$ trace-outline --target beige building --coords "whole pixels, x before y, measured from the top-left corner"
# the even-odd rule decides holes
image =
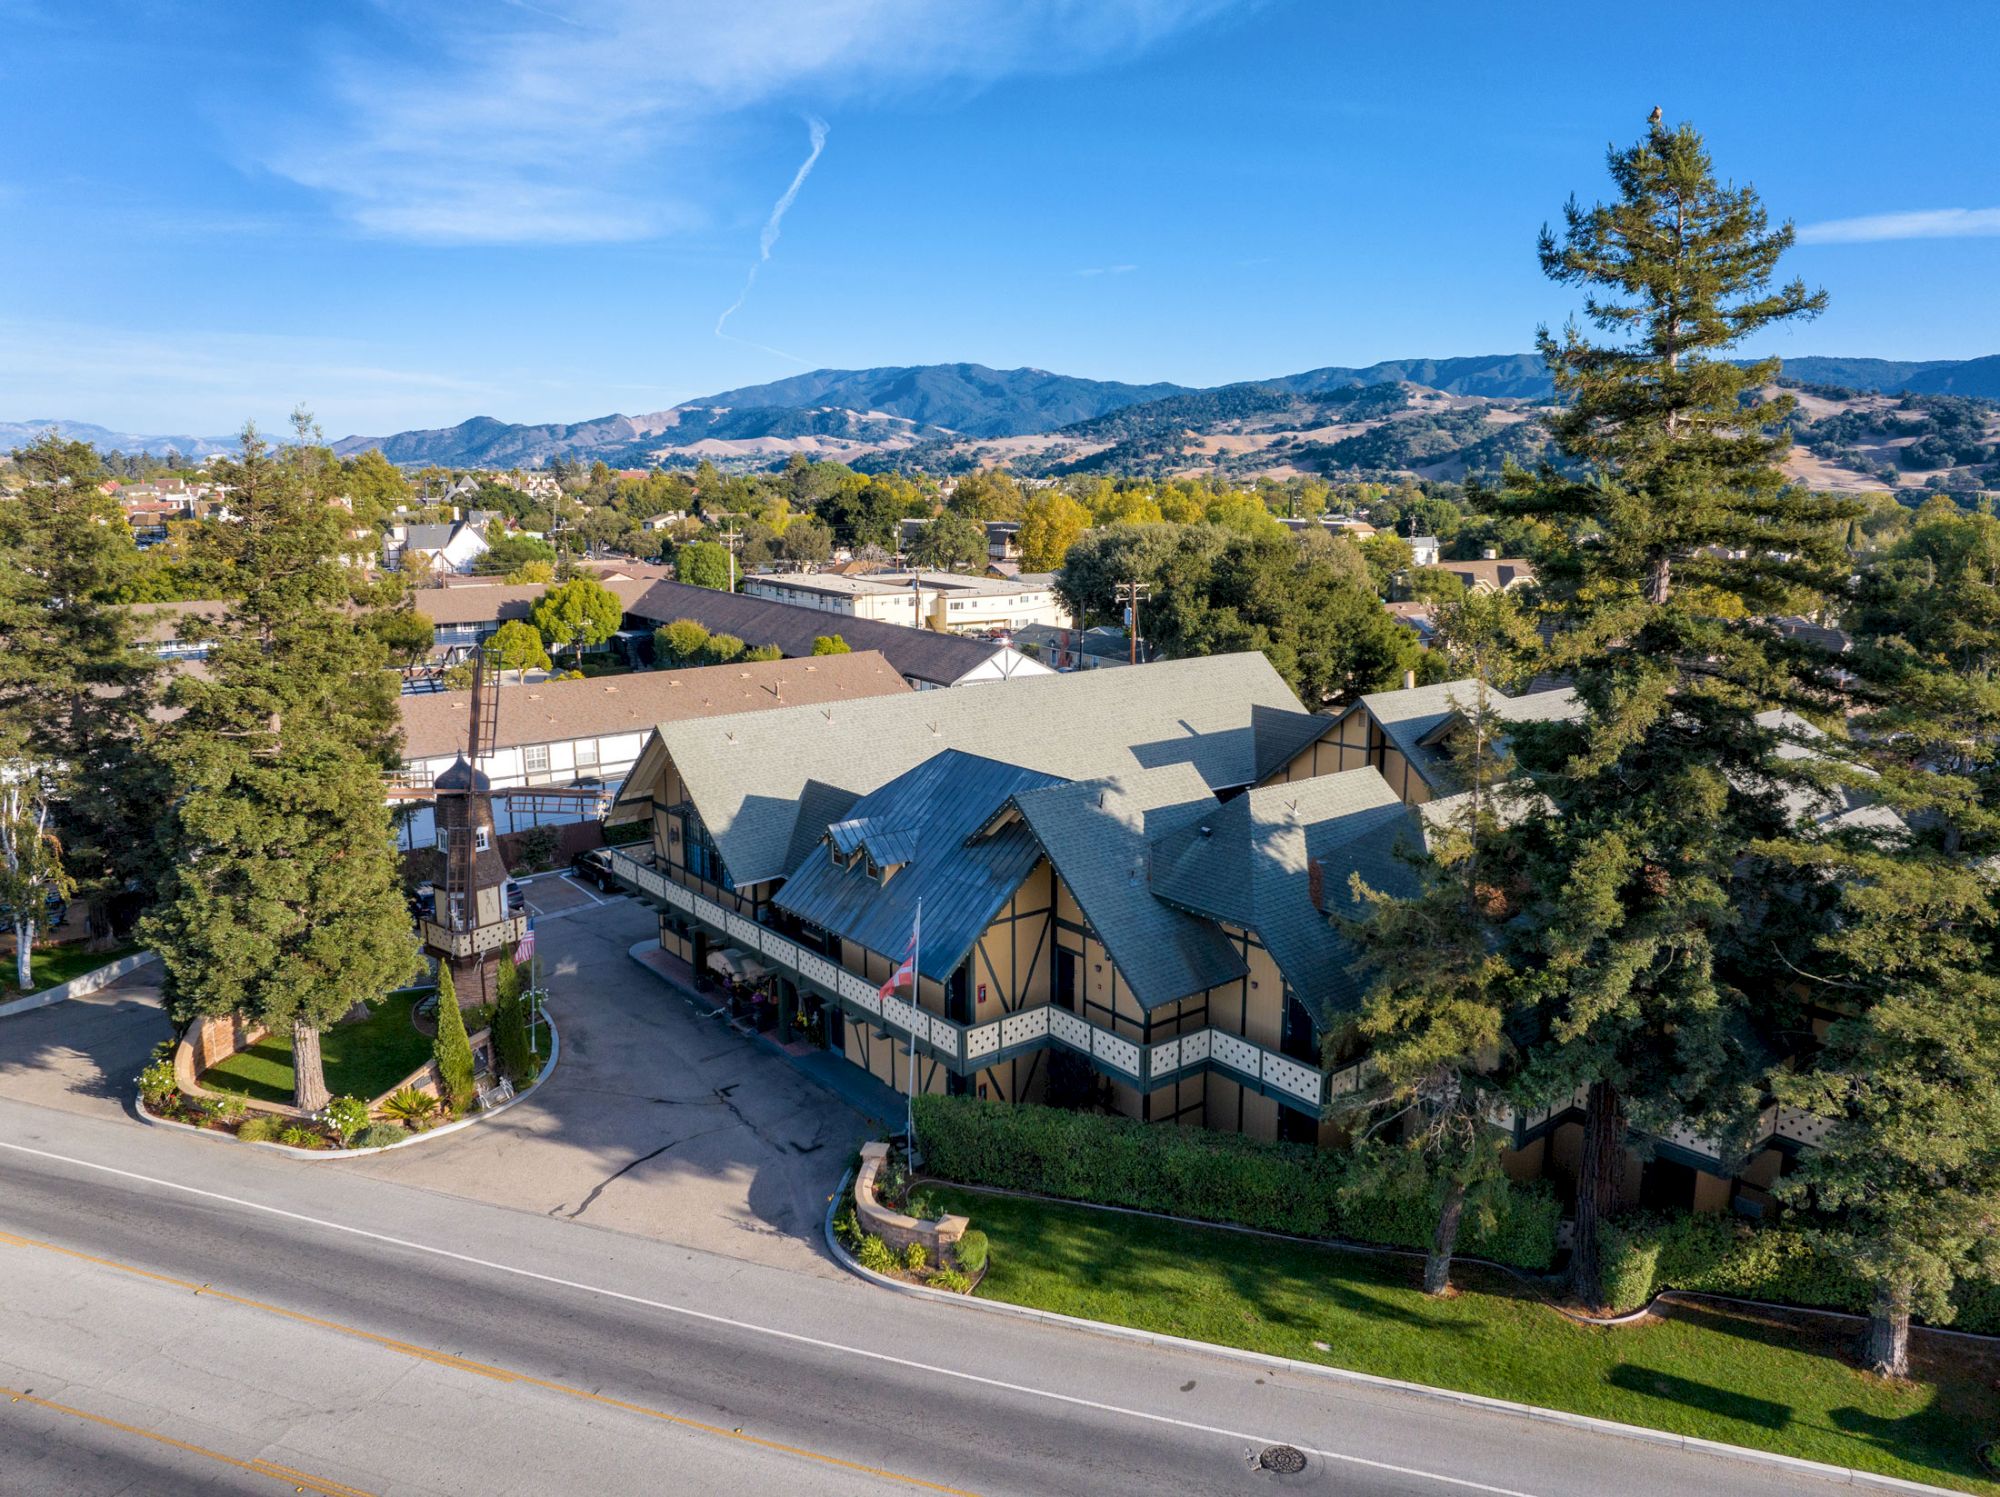
[[[833,573],[754,574],[744,579],[744,594],[841,615],[957,633],[985,633],[1037,624],[1067,627],[1071,618],[1056,594],[1052,577],[1043,573],[1013,577],[935,572],[901,571],[848,575]]]

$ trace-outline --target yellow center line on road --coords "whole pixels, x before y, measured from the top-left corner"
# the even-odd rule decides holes
[[[479,1362],[326,1319],[56,1244],[0,1231],[0,1245],[40,1250],[165,1285],[366,1342],[412,1358],[506,1383],[520,1384],[828,1466],[953,1497],[978,1497],[964,1489],[715,1425],[514,1370]],[[330,1497],[352,1497],[356,1490],[287,1472],[280,1479],[301,1481],[302,1489],[326,1493]],[[181,1442],[80,1411],[47,1404],[59,1411],[176,1445]],[[181,1447],[268,1475],[285,1469],[238,1461],[199,1447]],[[44,1401],[0,1388],[0,1394],[37,1403]]]
[[[296,1490],[320,1493],[324,1497],[372,1497],[368,1492],[261,1459],[245,1460],[173,1437],[39,1397],[25,1391],[0,1386],[0,1394],[13,1403],[25,1403],[120,1432],[133,1435],[275,1480],[293,1484]]]

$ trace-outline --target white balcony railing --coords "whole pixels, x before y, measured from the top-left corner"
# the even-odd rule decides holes
[[[1225,1030],[1207,1027],[1147,1046],[1056,1005],[1039,1005],[975,1025],[961,1025],[899,999],[881,999],[875,985],[778,933],[685,888],[642,859],[611,848],[613,872],[634,889],[701,922],[719,936],[835,997],[844,1007],[895,1034],[911,1038],[962,1071],[979,1069],[1011,1054],[1056,1045],[1088,1057],[1100,1070],[1130,1083],[1149,1087],[1211,1067],[1308,1111],[1321,1109],[1331,1097],[1353,1092],[1367,1079],[1370,1064],[1364,1059],[1328,1073]]]

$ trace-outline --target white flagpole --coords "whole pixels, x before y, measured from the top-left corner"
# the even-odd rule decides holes
[[[916,904],[912,938],[911,1002],[912,1010],[909,1037],[908,1087],[906,1101],[906,1164],[914,1170],[916,1143],[914,1125],[914,1098],[916,1074],[916,1029],[920,1013],[920,984],[921,897]]]

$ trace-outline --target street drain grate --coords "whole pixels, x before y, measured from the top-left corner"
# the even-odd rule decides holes
[[[1273,1445],[1263,1450],[1257,1459],[1260,1469],[1280,1474],[1296,1474],[1302,1472],[1307,1464],[1305,1455],[1297,1448],[1286,1445]]]

